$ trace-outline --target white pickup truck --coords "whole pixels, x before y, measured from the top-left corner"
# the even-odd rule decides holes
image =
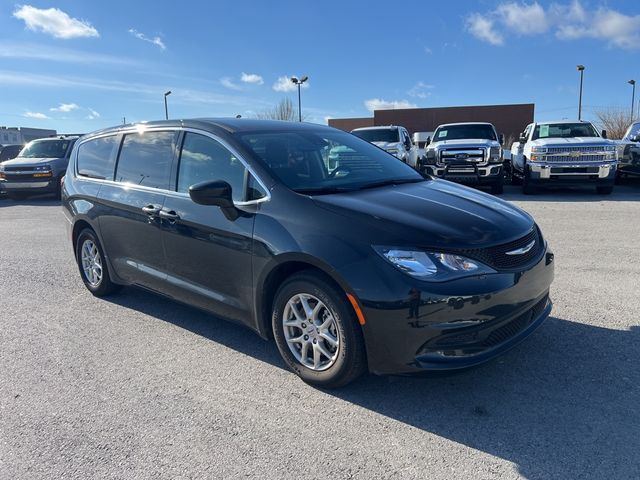
[[[365,127],[352,130],[350,133],[383,149],[409,165],[415,168],[417,164],[418,156],[418,149],[413,143],[406,128],[400,126],[390,125],[388,126]]]
[[[535,187],[550,185],[575,185],[594,184],[599,194],[608,194],[612,192],[616,176],[617,160],[617,148],[616,143],[606,138],[606,132],[599,133],[591,123],[583,121],[559,121],[555,122],[538,122],[529,124],[521,135],[519,141],[513,143],[511,150],[512,176],[514,183],[521,183],[524,194],[534,193]]]

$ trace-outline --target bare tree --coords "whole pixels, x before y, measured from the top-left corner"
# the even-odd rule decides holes
[[[266,109],[256,114],[256,118],[261,119],[281,120],[288,121],[294,121],[298,118],[297,109],[293,106],[293,102],[288,98],[285,98],[276,105],[270,109]]]
[[[599,109],[594,112],[598,119],[598,122],[602,129],[606,130],[608,138],[615,139],[622,139],[631,121],[629,111],[626,109],[610,107],[605,109]]]

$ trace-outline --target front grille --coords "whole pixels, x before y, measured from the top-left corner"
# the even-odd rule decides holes
[[[352,171],[358,170],[375,171],[381,171],[382,167],[379,161],[375,160],[372,160],[372,157],[353,152],[340,152],[335,158],[336,166],[349,168]]]
[[[543,240],[538,227],[534,225],[534,228],[526,235],[514,241],[504,244],[492,247],[472,249],[463,249],[458,251],[461,255],[478,260],[487,265],[497,270],[507,271],[511,271],[519,269],[531,263],[535,260],[539,258],[544,249]],[[536,241],[533,246],[527,253],[508,255],[507,253],[524,247],[530,244],[532,241]]]
[[[544,309],[547,303],[548,295],[545,295],[543,299],[536,303],[533,307],[506,324],[492,331],[486,339],[482,342],[482,346],[487,347],[492,347],[500,344],[515,336],[537,319]]]
[[[473,149],[463,148],[440,150],[440,162],[445,163],[454,162],[452,163],[466,162],[481,163],[485,161],[485,151],[482,149]],[[465,158],[460,158],[461,156]]]
[[[560,154],[568,152],[602,153],[604,147],[602,146],[565,146],[561,147],[547,147],[547,153],[552,154]]]
[[[544,161],[549,162],[598,162],[607,161],[606,155],[602,154],[593,154],[581,155],[577,157],[569,155],[561,155],[563,154],[551,155],[548,154],[542,157]]]

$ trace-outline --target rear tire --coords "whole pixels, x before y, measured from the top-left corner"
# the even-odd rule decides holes
[[[272,314],[272,327],[278,349],[287,366],[305,382],[318,387],[334,388],[343,386],[353,381],[366,371],[366,355],[362,331],[358,324],[352,307],[347,301],[345,293],[316,273],[310,272],[303,272],[294,275],[284,282],[276,294]]]
[[[88,228],[81,231],[76,242],[76,258],[82,280],[88,290],[95,296],[100,297],[107,296],[116,292],[121,289],[121,286],[112,282],[110,276],[109,270],[103,250],[97,237],[93,230]]]
[[[613,191],[614,187],[612,186],[598,186],[597,188],[596,186],[597,192],[598,194],[603,195],[610,195]]]

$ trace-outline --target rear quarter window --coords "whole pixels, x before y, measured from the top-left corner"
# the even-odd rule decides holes
[[[114,173],[115,155],[119,142],[119,137],[115,135],[90,140],[81,144],[78,149],[77,164],[77,169],[78,175],[93,178],[112,180]]]

